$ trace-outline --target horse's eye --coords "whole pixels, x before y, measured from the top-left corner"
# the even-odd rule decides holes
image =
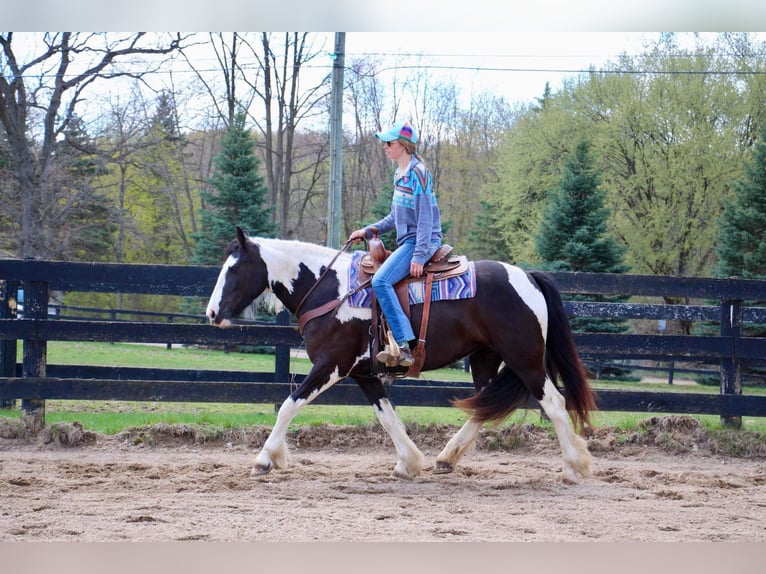
[[[233,272],[237,272],[241,263],[237,262],[229,267],[229,270]]]

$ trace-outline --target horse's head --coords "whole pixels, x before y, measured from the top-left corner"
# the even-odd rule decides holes
[[[261,256],[258,245],[251,243],[243,230],[237,226],[236,239],[232,241],[225,253],[225,259],[207,307],[206,314],[211,324],[225,327],[231,325],[230,320],[237,316],[257,298],[268,286],[268,271],[266,265]]]

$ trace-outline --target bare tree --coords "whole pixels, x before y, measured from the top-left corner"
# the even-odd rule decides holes
[[[286,33],[280,37],[269,33],[252,34],[242,33],[211,33],[205,44],[211,46],[217,65],[213,71],[200,64],[195,52],[184,49],[183,54],[205,92],[211,99],[217,117],[228,127],[239,110],[245,110],[260,134],[257,144],[261,150],[272,213],[280,238],[303,233],[297,229],[303,222],[307,209],[317,200],[317,189],[322,176],[321,164],[327,159],[326,145],[311,137],[295,138],[300,123],[327,112],[323,104],[329,92],[329,71],[317,83],[306,88],[304,68],[322,53],[312,46],[312,35],[308,33]],[[302,142],[308,146],[300,149]]]
[[[322,105],[329,93],[330,76],[328,72],[318,84],[307,88],[300,83],[302,70],[321,53],[312,47],[309,33],[285,33],[280,44],[274,45],[272,34],[263,32],[260,36],[260,48],[253,47],[253,52],[263,73],[251,85],[263,105],[264,119],[254,118],[263,138],[267,183],[270,190],[271,202],[275,207],[279,237],[294,236],[295,230],[288,227],[291,206],[292,181],[294,172],[295,134],[300,122],[326,112],[326,106]]]
[[[344,223],[348,234],[371,217],[370,212],[371,206],[383,189],[390,187],[390,165],[374,135],[375,131],[382,129],[385,91],[377,75],[376,68],[378,63],[368,58],[350,63],[347,84],[345,88],[345,100],[349,106],[349,113],[354,119],[350,141],[344,147],[344,169],[343,199]]]
[[[75,116],[76,108],[97,81],[125,77],[143,78],[155,71],[160,62],[158,57],[178,49],[184,39],[178,34],[170,36],[139,33],[126,35],[106,33],[49,33],[31,38],[34,42],[16,42],[17,35],[11,31],[0,35],[0,121],[9,145],[13,175],[20,195],[21,207],[19,254],[24,257],[46,255],[45,234],[39,232],[47,223],[45,217],[45,199],[56,196],[49,190],[54,183],[52,176],[56,161],[55,147]],[[126,65],[139,56],[144,63],[139,69]]]
[[[236,32],[229,34],[210,32],[206,42],[196,42],[181,50],[182,55],[195,74],[205,93],[209,96],[215,112],[227,128],[233,124],[236,113],[249,108],[255,97],[252,85],[260,73],[260,68],[255,68],[255,78],[249,78],[248,82],[244,81],[249,74],[250,68],[248,64],[249,54],[253,53],[246,35]],[[216,60],[216,68],[212,71],[199,59],[195,51],[203,44],[210,47]],[[246,54],[242,54],[243,48],[247,48]],[[223,84],[223,95],[219,88]]]

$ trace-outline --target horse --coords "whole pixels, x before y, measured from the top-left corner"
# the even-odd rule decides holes
[[[559,291],[550,275],[540,271],[527,271],[503,262],[483,260],[473,262],[477,292],[470,298],[434,301],[431,305],[428,332],[439,334],[426,342],[423,372],[443,367],[468,356],[475,394],[452,403],[470,416],[436,457],[433,473],[451,473],[478,437],[484,423],[501,421],[526,403],[530,395],[536,399],[555,428],[564,463],[562,481],[577,484],[591,473],[592,460],[585,439],[575,431],[590,425],[589,413],[595,409],[595,398],[576,348]],[[370,351],[371,308],[353,307],[348,303],[350,252],[299,241],[250,237],[238,226],[235,237],[225,251],[224,260],[205,312],[211,326],[226,327],[257,299],[269,298],[300,318],[312,317],[301,327],[306,350],[313,367],[303,381],[282,403],[270,434],[256,457],[251,472],[256,477],[288,465],[287,428],[299,411],[327,389],[344,378],[352,378],[360,387],[395,447],[397,458],[392,477],[412,480],[426,468],[425,458],[406,431],[387,395],[387,385],[394,380],[392,373],[379,372]],[[411,306],[411,320],[416,334],[419,330],[423,304]],[[556,383],[562,380],[565,397]]]

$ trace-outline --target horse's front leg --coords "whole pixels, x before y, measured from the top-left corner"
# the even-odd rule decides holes
[[[261,475],[269,473],[273,469],[281,469],[287,467],[288,457],[288,450],[286,440],[286,436],[289,425],[302,408],[308,404],[324,391],[343,378],[339,376],[337,367],[324,364],[318,364],[313,366],[301,385],[283,402],[278,411],[276,422],[270,434],[256,458],[251,473],[253,475]]]
[[[397,454],[397,462],[392,476],[396,478],[412,479],[419,475],[425,465],[425,457],[408,435],[403,423],[395,411],[393,406],[388,398],[384,385],[379,379],[372,377],[364,377],[354,376],[354,380],[359,384],[372,406],[379,421],[394,443]]]

